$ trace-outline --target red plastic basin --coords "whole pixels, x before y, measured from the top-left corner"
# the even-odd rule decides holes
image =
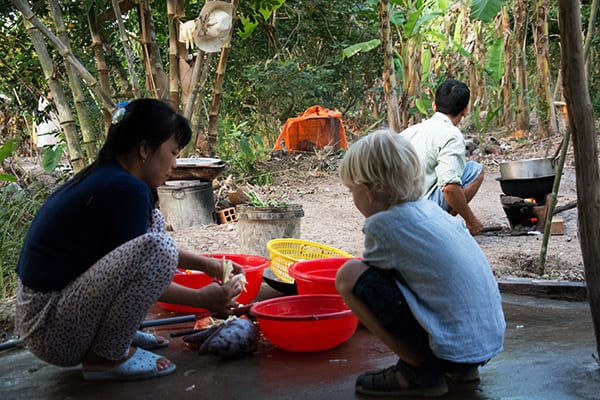
[[[237,254],[202,254],[206,256],[220,259],[224,257],[243,266],[246,276],[247,283],[246,290],[241,293],[237,300],[241,304],[247,304],[254,300],[258,294],[262,281],[264,270],[270,265],[270,261],[263,257],[251,255]],[[173,282],[195,289],[201,288],[211,283],[213,279],[205,273],[198,271],[187,271],[180,268],[180,273],[176,273],[173,278]],[[199,308],[162,302],[156,303],[165,310],[184,313],[198,313],[208,311],[202,308]]]
[[[299,261],[293,264],[289,268],[289,274],[295,281],[297,286],[298,294],[338,294],[335,285],[335,279],[338,269],[350,258],[341,257],[337,258],[325,258]]]
[[[259,328],[266,339],[274,345],[285,350],[297,352],[313,352],[331,349],[347,341],[356,331],[358,320],[339,295],[333,294],[311,294],[279,297],[259,302],[251,307],[250,312],[257,320]]]

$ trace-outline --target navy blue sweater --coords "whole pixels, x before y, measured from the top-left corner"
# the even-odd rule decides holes
[[[16,269],[18,275],[25,286],[43,292],[61,290],[105,255],[122,244],[147,232],[154,203],[152,191],[145,182],[133,176],[118,164],[110,164],[99,168],[83,179],[75,184],[68,182],[51,195],[37,213],[27,233]]]

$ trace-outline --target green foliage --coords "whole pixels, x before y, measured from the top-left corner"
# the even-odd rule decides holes
[[[49,192],[47,187],[38,180],[22,190],[15,182],[0,188],[0,299],[9,298],[15,294],[16,284],[16,276],[15,269],[27,230],[35,214],[47,197]]]
[[[255,163],[265,159],[269,154],[262,139],[251,131],[247,122],[236,124],[230,120],[224,119],[220,124],[220,134],[218,135],[217,152],[221,159],[227,162],[233,174],[241,178],[247,178],[251,181],[258,184],[263,184],[272,181],[272,177],[260,175],[259,171],[255,167]]]
[[[491,22],[499,12],[502,6],[504,6],[504,0],[472,0],[471,7],[471,19],[478,19],[484,22]]]
[[[368,41],[360,43],[355,44],[347,47],[342,51],[342,59],[348,58],[361,52],[368,52],[379,47],[381,43],[381,39],[373,39]]]
[[[16,147],[15,141],[10,141],[5,144],[0,146],[0,165],[2,165],[2,162],[12,154]],[[12,175],[8,174],[0,174],[0,181],[16,182],[16,178]]]
[[[496,84],[500,82],[504,74],[505,63],[504,58],[504,41],[501,37],[494,40],[491,46],[487,48],[486,63],[486,69]]]
[[[49,173],[53,172],[56,169],[60,162],[64,151],[66,147],[65,144],[62,143],[55,146],[49,146],[44,149],[42,163],[43,170]]]
[[[255,191],[250,191],[247,193],[250,199],[248,202],[248,205],[256,207],[283,207],[287,206],[287,202],[277,200],[270,198],[265,201],[262,200]]]
[[[353,44],[375,40],[379,37],[374,8],[361,2],[315,0],[309,2],[297,0],[287,0],[277,11],[277,19],[261,22],[251,36],[243,40],[236,35],[228,61],[225,85],[224,109],[232,120],[251,121],[254,129],[258,128],[254,122],[269,118],[278,121],[277,127],[269,123],[269,131],[259,132],[266,142],[273,142],[286,119],[297,115],[309,107],[316,105],[339,110],[345,113],[359,113],[365,98],[371,95],[371,90],[378,85],[377,79],[380,75],[380,58],[375,56],[373,52],[365,53],[364,49],[349,59],[342,54],[343,50]],[[243,11],[248,6],[243,2],[239,7]]]
[[[242,3],[238,10],[242,27],[236,32],[239,37],[246,40],[262,22],[263,23],[269,19],[275,10],[281,7],[285,2],[285,0],[265,0],[259,1],[253,0],[255,1],[247,1]]]

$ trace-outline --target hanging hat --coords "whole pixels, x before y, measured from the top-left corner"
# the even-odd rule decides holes
[[[196,19],[196,23],[194,35],[194,42],[199,49],[209,53],[218,52],[226,41],[229,39],[229,34],[232,28],[233,23],[233,5],[223,1],[207,1],[203,7],[198,18]]]

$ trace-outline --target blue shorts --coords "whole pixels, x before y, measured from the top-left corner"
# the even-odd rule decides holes
[[[461,177],[461,186],[464,187],[469,185],[475,181],[481,174],[483,169],[482,165],[476,162],[472,161],[466,161],[465,168]],[[436,187],[434,191],[430,195],[428,199],[433,201],[437,203],[440,207],[447,211],[448,211],[450,207],[446,201],[442,191],[439,187]]]
[[[426,357],[429,366],[446,372],[459,371],[485,364],[484,363],[470,364],[458,363],[438,358],[433,353],[429,345],[429,335],[416,320],[397,285],[392,272],[373,267],[369,267],[358,279],[353,289],[353,293],[360,301],[364,303],[386,330]]]

